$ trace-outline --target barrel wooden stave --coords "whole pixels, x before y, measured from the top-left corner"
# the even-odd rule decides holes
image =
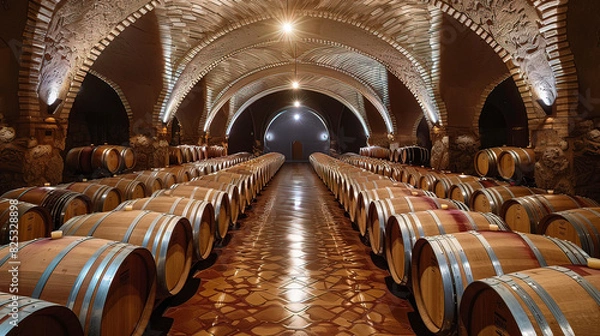
[[[94,147],[92,154],[91,159],[92,168],[100,168],[105,169],[112,174],[118,173],[120,166],[120,155],[119,151],[115,146],[109,145],[102,145]]]
[[[74,218],[63,225],[60,229],[65,235],[74,236],[91,236],[98,238],[118,241],[146,248],[150,250],[156,262],[157,270],[157,282],[162,296],[176,295],[184,286],[191,268],[193,250],[191,225],[188,219],[178,216],[161,214],[157,212],[132,210],[133,211],[117,211],[91,214]]]
[[[483,176],[494,177],[498,175],[498,156],[504,151],[504,147],[493,147],[478,151],[475,155],[474,160],[474,167],[476,172],[479,176]]]
[[[41,239],[20,243],[18,255],[21,262],[19,269],[19,294],[67,306],[77,315],[86,335],[142,335],[151,315],[155,297],[156,266],[150,252],[146,249],[123,243],[88,237],[64,237],[60,239]],[[11,283],[11,274],[7,271],[13,266],[8,263],[11,254],[9,245],[0,248],[0,283]]]
[[[464,334],[473,335],[540,335],[544,334],[563,335],[594,335],[598,333],[597,322],[600,318],[598,298],[593,296],[600,294],[600,270],[574,265],[564,265],[539,268],[507,274],[501,277],[486,278],[470,284],[465,291],[460,306],[460,322]]]
[[[411,269],[412,286],[419,313],[426,327],[433,333],[446,334],[456,329],[458,304],[467,285],[476,280],[539,267],[543,265],[586,264],[589,256],[574,244],[549,237],[539,235],[508,232],[470,231],[459,233],[421,238],[414,244]]]
[[[141,181],[126,178],[122,178],[117,176],[118,177],[106,178],[98,180],[92,180],[96,183],[113,187],[119,190],[125,200],[137,199],[138,198],[143,198],[151,195],[151,194],[145,184]]]
[[[600,258],[600,207],[592,207],[590,208],[584,208],[562,211],[547,215],[541,219],[538,228],[539,234],[547,235],[553,237],[569,241],[579,246],[591,256],[595,258]]]
[[[474,191],[469,201],[469,206],[471,210],[483,212],[491,212],[499,216],[502,205],[507,201],[514,198],[519,197],[543,193],[545,193],[545,191],[541,189],[522,186],[509,186],[501,185],[503,186],[491,187]]]
[[[122,202],[123,198],[120,190],[114,187],[90,182],[75,182],[69,184],[58,186],[72,191],[81,193],[89,197],[92,203],[92,212],[101,212],[110,211],[114,209]]]
[[[498,157],[498,172],[503,179],[519,181],[526,177],[531,177],[533,174],[535,162],[535,153],[533,149],[525,148],[510,148],[502,151]]]

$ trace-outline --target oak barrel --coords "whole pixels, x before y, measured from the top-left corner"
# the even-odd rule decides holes
[[[215,189],[196,187],[192,187],[178,186],[176,189],[162,190],[155,192],[152,197],[164,196],[189,198],[208,202],[214,207],[214,215],[216,230],[216,238],[221,240],[225,238],[229,229],[229,225],[232,223],[231,212],[231,207],[229,203],[229,198],[226,192],[219,191]]]
[[[0,197],[16,199],[25,202],[39,205],[47,209],[50,213],[53,223],[53,228],[57,228],[71,218],[80,215],[89,214],[92,210],[92,204],[90,198],[83,194],[68,190],[60,189],[53,187],[25,187],[9,191]]]
[[[194,260],[204,260],[209,256],[213,248],[216,228],[214,217],[214,208],[210,203],[189,198],[175,197],[160,196],[156,197],[132,200],[123,202],[116,210],[124,210],[129,208],[132,210],[147,210],[184,217],[188,219],[192,227],[194,250]]]
[[[493,147],[478,151],[475,155],[474,160],[474,167],[475,171],[479,176],[483,176],[494,177],[498,175],[498,156],[503,152],[505,147]]]
[[[122,195],[120,190],[114,187],[95,183],[85,182],[75,182],[73,183],[57,186],[62,188],[81,193],[89,197],[92,203],[92,212],[99,212],[110,211],[116,208],[122,201]]]
[[[183,183],[183,185],[190,186],[195,186],[215,189],[226,192],[228,194],[229,200],[232,210],[232,218],[239,218],[240,214],[245,212],[246,201],[245,196],[242,196],[237,185],[228,183],[215,181],[205,180],[201,180],[197,179],[189,182]]]
[[[535,161],[535,153],[533,149],[523,148],[512,148],[506,149],[498,155],[498,171],[501,177],[508,180],[520,181],[525,177],[529,177],[533,176]]]
[[[456,329],[458,320],[458,306],[465,288],[473,281],[498,275],[551,265],[574,264],[586,265],[588,255],[577,246],[569,242],[550,237],[532,234],[508,232],[476,231],[457,233],[421,238],[414,244],[411,269],[411,276],[413,292],[420,316],[425,325],[432,333],[447,334]]]
[[[66,166],[72,170],[77,173],[92,173],[94,169],[92,166],[92,154],[94,150],[94,146],[86,146],[82,147],[77,147],[70,149],[66,156],[65,160]]]
[[[451,185],[447,193],[447,197],[464,203],[468,205],[471,195],[477,190],[478,190],[501,185],[506,185],[506,182],[502,182],[490,179],[479,179],[475,180],[467,181],[462,181]]]
[[[230,173],[224,172],[218,172],[220,173],[199,176],[198,178],[193,180],[211,181],[230,184],[236,185],[238,187],[238,191],[242,200],[244,210],[242,213],[246,210],[244,209],[251,204],[253,199],[257,195],[254,195],[252,184],[252,180],[251,176]],[[240,204],[240,210],[242,207]]]
[[[64,237],[59,239],[44,238],[20,243],[18,248],[19,268],[19,294],[67,306],[77,315],[86,335],[142,335],[151,315],[156,293],[156,268],[152,255],[147,249],[129,244],[90,237]],[[10,263],[11,245],[0,247],[0,283],[11,283],[12,276],[9,270],[14,266]]]
[[[437,197],[431,192],[420,189],[397,186],[393,186],[391,187],[387,187],[374,189],[364,190],[359,193],[356,203],[356,209],[355,222],[360,231],[361,236],[365,236],[367,232],[367,222],[368,208],[373,200],[402,197],[407,196],[422,196]]]
[[[400,154],[400,163],[419,165],[429,165],[430,155],[429,150],[423,147],[417,146],[407,146],[399,148]]]
[[[151,194],[145,184],[141,181],[118,177],[113,177],[111,178],[106,178],[92,181],[100,184],[105,185],[117,188],[121,193],[124,199],[127,200],[141,198],[151,195]]]
[[[7,336],[47,335],[56,336],[84,336],[82,327],[76,315],[67,307],[53,303],[25,296],[21,296],[0,292],[0,334]]]
[[[508,200],[514,198],[531,195],[545,193],[545,191],[541,189],[522,186],[505,186],[490,187],[483,189],[475,190],[470,198],[469,203],[470,208],[475,211],[486,212],[491,212],[495,214],[500,214],[501,206]]]
[[[102,168],[113,174],[117,173],[119,171],[120,163],[120,155],[119,151],[115,146],[109,145],[102,145],[94,147],[91,157],[91,164],[93,169],[98,168]]]
[[[160,180],[162,185],[163,190],[164,189],[168,189],[173,185],[177,183],[177,179],[175,175],[172,173],[167,171],[151,170],[144,170],[146,171],[142,171],[138,172],[139,175],[150,176],[154,177]]]
[[[596,207],[600,206],[597,202],[587,198],[579,196],[572,196],[564,194],[539,194],[516,198],[506,201],[502,206],[500,215],[511,228],[511,230],[529,233],[538,233],[537,227],[540,220],[545,216],[551,213],[567,210],[585,207]]]
[[[499,277],[486,278],[472,283],[465,289],[460,306],[460,320],[462,328],[467,335],[599,335],[598,322],[600,318],[600,270],[576,265],[566,265],[562,266],[551,266],[512,273]]]
[[[189,167],[179,166],[172,166],[174,167],[159,168],[158,171],[171,173],[175,176],[176,182],[177,183],[181,183],[189,181],[192,179],[192,174]]]
[[[433,183],[433,187],[432,189],[438,197],[443,198],[447,198],[451,185],[464,182],[475,181],[479,180],[481,178],[474,176],[470,175],[458,174],[446,174]]]
[[[89,236],[122,242],[143,247],[150,250],[156,262],[157,270],[157,280],[158,288],[163,295],[176,295],[184,286],[190,271],[193,252],[193,240],[190,222],[186,218],[150,211],[131,210],[133,211],[116,211],[86,215],[73,218],[63,225],[60,229],[66,236]]]
[[[0,198],[0,245],[9,244],[10,240],[19,239],[16,241],[26,241],[49,236],[51,231],[55,228],[48,210],[38,205],[18,201],[10,199]]]
[[[181,165],[184,161],[184,159],[183,154],[181,149],[182,148],[170,146],[168,151],[169,155],[169,164],[176,165]]]
[[[139,181],[143,183],[146,187],[149,194],[151,194],[158,190],[165,189],[162,179],[156,175],[150,174],[131,173],[127,174],[118,175],[118,177],[128,179]]]
[[[135,153],[131,147],[125,146],[114,146],[119,152],[119,171],[121,172],[133,169],[136,163],[136,158]]]
[[[600,258],[600,208],[595,207],[591,208],[584,208],[562,211],[547,215],[540,220],[538,227],[539,234],[547,235],[572,242],[579,246],[591,256],[595,258]]]
[[[412,249],[416,241],[422,237],[462,232],[472,230],[478,231],[483,230],[492,230],[511,231],[499,216],[489,213],[485,213],[461,210],[427,210],[423,211],[392,215],[388,221],[386,231],[385,254],[391,276],[397,284],[407,285],[410,281]]]
[[[418,211],[438,209],[453,209],[468,210],[468,208],[462,203],[451,200],[424,196],[404,196],[404,197],[381,199],[372,201],[369,207],[367,219],[367,228],[372,251],[377,255],[383,255],[385,251],[384,248],[387,222],[392,215]]]

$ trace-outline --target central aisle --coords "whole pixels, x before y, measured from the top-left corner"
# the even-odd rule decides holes
[[[232,238],[227,246],[217,249],[218,256],[215,264],[194,274],[201,282],[197,294],[180,306],[168,309],[163,316],[174,319],[169,335],[408,335],[414,335],[407,316],[413,311],[408,302],[393,295],[387,290],[384,279],[388,274],[374,265],[369,256],[369,249],[360,242],[358,232],[354,230],[333,196],[313,171],[309,164],[286,163],[263,191],[246,218],[241,220],[241,228],[232,232]]]

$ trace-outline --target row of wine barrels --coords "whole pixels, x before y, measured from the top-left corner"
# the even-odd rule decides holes
[[[374,254],[379,255],[383,255],[385,251],[385,246],[386,226],[390,217],[397,214],[436,209],[450,209],[469,210],[465,204],[451,200],[422,196],[405,196],[396,198],[382,199],[372,201],[369,207],[367,219],[367,227],[371,248]]]
[[[208,153],[207,153],[209,158],[220,157],[227,156],[227,149],[225,148],[226,147],[213,145],[208,147]]]
[[[398,152],[398,162],[406,164],[417,165],[424,165],[429,166],[430,162],[430,153],[428,149],[420,146],[404,146],[395,150]]]
[[[175,189],[161,190],[151,195],[154,197],[162,196],[177,197],[181,197],[204,201],[210,203],[214,209],[214,220],[216,228],[216,238],[221,240],[225,238],[229,229],[229,225],[232,223],[231,212],[231,207],[227,193],[210,188],[206,188],[180,185],[175,185]]]
[[[477,231],[466,232],[421,238],[415,244],[413,249],[411,277],[414,297],[422,321],[429,330],[438,334],[449,333],[457,328],[458,305],[467,286],[475,280],[546,266],[570,264],[587,265],[588,254],[572,243],[554,238],[539,235],[509,232]]]
[[[146,188],[148,193],[152,194],[156,191],[167,188],[164,185],[163,180],[156,175],[148,174],[130,173],[128,174],[124,174],[118,175],[119,178],[132,180],[134,181],[138,181],[144,184]]]
[[[595,258],[600,258],[600,208],[596,207],[585,207],[581,208],[556,212],[545,216],[540,221],[538,227],[538,233],[570,241],[579,246],[591,256]]]
[[[38,205],[47,209],[50,213],[53,224],[53,229],[59,227],[71,218],[80,215],[89,214],[92,210],[92,203],[89,197],[80,193],[68,190],[51,187],[24,187],[11,190],[0,196],[2,198],[16,199],[20,201]]]
[[[532,233],[538,233],[537,225],[544,216],[557,212],[572,209],[587,207],[596,207],[600,206],[597,202],[587,198],[579,196],[571,196],[563,194],[539,194],[535,195],[525,196],[511,199],[503,203],[500,215],[512,230],[521,232]]]
[[[77,147],[73,148],[67,153],[65,161],[67,166],[75,172],[84,173],[92,173],[95,169],[100,168],[104,169],[113,174],[131,169],[135,166],[136,160],[135,153],[131,148],[126,146],[106,145],[97,146],[91,145],[92,146]]]
[[[533,149],[516,147],[494,147],[492,148],[484,149],[477,152],[474,158],[475,171],[481,176],[485,176],[494,177],[498,175],[507,180],[520,181],[524,178],[533,176],[535,161],[535,153]]]
[[[89,182],[75,182],[57,186],[57,187],[69,190],[83,194],[89,197],[92,203],[92,212],[101,212],[110,211],[116,208],[123,200],[123,198],[120,190],[112,186]]]
[[[215,189],[221,191],[226,192],[229,198],[229,202],[231,207],[231,218],[233,223],[237,222],[237,220],[241,214],[245,212],[246,202],[246,196],[241,194],[239,187],[236,184],[216,181],[212,181],[207,179],[196,179],[185,183],[182,185],[191,186],[209,188]]]
[[[0,330],[4,336],[35,335],[78,336],[84,336],[82,327],[76,315],[67,307],[54,303],[25,296],[18,296],[0,291]]]
[[[188,198],[159,196],[155,197],[125,201],[115,210],[144,210],[179,216],[187,218],[191,224],[194,250],[193,261],[202,260],[207,259],[212,251],[216,233],[216,229],[214,217],[214,207],[209,203]]]
[[[151,194],[146,186],[146,184],[140,181],[121,177],[117,175],[117,177],[106,178],[97,180],[92,180],[96,183],[113,187],[119,190],[125,200],[137,199],[138,198],[143,198]]]
[[[506,186],[508,183],[504,182],[491,179],[482,178],[482,179],[473,180],[469,181],[461,181],[457,183],[452,184],[448,190],[447,197],[464,203],[466,204],[470,204],[470,200],[472,195],[475,191],[491,187],[502,186]]]
[[[480,231],[484,230],[501,231],[511,231],[501,218],[494,214],[460,210],[449,210],[430,210],[392,215],[387,222],[385,242],[385,254],[391,276],[397,284],[409,285],[410,279],[412,252],[413,247],[417,240],[424,237],[462,232],[471,230]]]
[[[459,315],[462,333],[466,335],[598,335],[597,322],[600,318],[600,270],[594,268],[577,265],[564,265],[562,266],[548,266],[484,279],[473,282],[465,290],[460,304]]]
[[[446,198],[452,185],[466,182],[477,181],[481,178],[470,175],[459,174],[455,174],[451,173],[452,174],[445,174],[433,183],[432,191],[434,191],[437,196],[441,198]]]
[[[191,266],[193,250],[191,225],[187,218],[150,211],[130,210],[132,211],[116,211],[90,214],[73,218],[63,225],[59,230],[68,236],[88,236],[127,243],[147,248],[152,254],[156,263],[158,288],[164,296],[177,294],[183,287],[187,279]]]
[[[38,205],[5,198],[0,198],[0,245],[8,244],[16,238],[20,241],[32,240],[37,238],[48,237],[53,229],[54,225],[48,210]]]
[[[419,189],[411,188],[400,186],[392,186],[388,187],[368,189],[360,191],[356,203],[356,210],[355,221],[362,237],[367,234],[367,222],[368,210],[371,203],[373,201],[381,199],[387,199],[408,196],[420,196],[437,197],[433,193]]]
[[[59,239],[44,238],[20,243],[18,248],[19,266],[19,295],[31,297],[65,306],[70,309],[77,315],[86,335],[142,335],[150,319],[156,294],[156,266],[151,254],[147,249],[123,243],[90,237],[63,237]],[[13,275],[8,271],[14,266],[8,262],[13,254],[10,245],[0,247],[0,283],[11,284]]]

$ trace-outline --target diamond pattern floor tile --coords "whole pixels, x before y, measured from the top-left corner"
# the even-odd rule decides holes
[[[196,272],[193,277],[201,281],[195,294],[185,302],[167,308],[161,317],[173,320],[168,335],[212,335],[216,336],[243,335],[253,336],[282,335],[416,335],[411,326],[410,316],[415,314],[409,302],[389,293],[385,281],[388,274],[373,263],[368,248],[364,246],[334,197],[314,173],[309,164],[289,163],[284,165],[275,177],[261,193],[245,218],[240,220],[240,229],[230,230],[231,238],[228,244],[215,250],[216,258],[213,264]]]

